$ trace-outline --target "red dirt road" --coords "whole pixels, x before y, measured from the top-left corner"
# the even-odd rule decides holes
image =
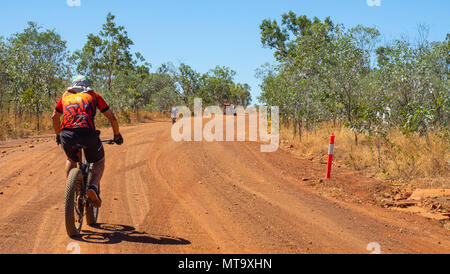
[[[65,156],[51,136],[0,143],[0,253],[67,253],[71,243],[79,244],[81,253],[329,253],[371,253],[366,248],[370,242],[378,242],[382,253],[450,253],[450,231],[425,218],[370,205],[349,203],[318,194],[317,189],[302,181],[302,176],[324,176],[323,166],[295,156],[282,150],[272,153],[259,153],[260,144],[248,142],[172,142],[170,122],[153,122],[136,126],[123,128],[124,146],[106,146],[107,160],[106,169],[102,183],[102,205],[97,228],[84,225],[81,239],[71,239],[66,235],[64,220],[64,197],[65,179],[63,171]],[[104,130],[104,139],[109,136],[111,130]]]

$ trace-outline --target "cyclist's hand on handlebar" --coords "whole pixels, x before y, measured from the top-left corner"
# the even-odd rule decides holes
[[[60,135],[56,135],[56,142],[58,146],[61,145],[61,140]]]
[[[118,135],[114,135],[114,142],[118,145],[122,145],[124,141],[122,135],[119,133]]]

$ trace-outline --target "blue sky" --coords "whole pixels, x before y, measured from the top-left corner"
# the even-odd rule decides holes
[[[260,80],[255,77],[255,70],[266,62],[273,62],[273,51],[261,47],[259,26],[264,18],[280,19],[281,14],[291,10],[300,15],[306,14],[310,18],[316,16],[321,19],[330,16],[334,23],[343,23],[347,28],[361,24],[368,26],[377,26],[383,35],[383,40],[390,40],[404,36],[415,38],[418,24],[427,24],[430,28],[429,40],[443,40],[450,29],[450,0],[271,0],[228,0],[224,1],[204,0],[171,0],[167,1],[141,0],[80,0],[81,6],[70,7],[66,0],[2,0],[0,12],[0,36],[6,36],[24,29],[28,21],[34,21],[46,28],[56,30],[66,40],[71,51],[82,48],[89,33],[97,34],[105,20],[107,13],[112,12],[116,17],[116,22],[126,28],[130,37],[135,43],[132,50],[141,52],[155,69],[162,63],[170,61],[176,66],[183,61],[198,71],[203,73],[218,65],[230,67],[237,72],[236,81],[248,83],[252,88],[253,104],[260,92],[259,86]],[[382,5],[370,7],[368,3],[378,3]]]

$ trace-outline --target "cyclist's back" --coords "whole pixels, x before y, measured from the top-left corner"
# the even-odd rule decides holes
[[[78,76],[73,80],[71,88],[64,92],[55,108],[53,116],[53,125],[55,130],[57,143],[61,144],[68,158],[66,166],[66,172],[68,176],[71,169],[74,168],[79,160],[80,152],[78,145],[83,146],[86,159],[89,163],[93,163],[92,179],[89,183],[90,187],[88,194],[100,207],[101,201],[99,194],[99,184],[104,170],[105,156],[104,149],[96,130],[94,121],[97,110],[99,110],[107,117],[111,124],[114,132],[114,141],[119,145],[123,143],[123,139],[120,133],[117,120],[104,99],[90,87],[90,82],[88,78],[84,76]],[[60,124],[61,114],[63,118]]]

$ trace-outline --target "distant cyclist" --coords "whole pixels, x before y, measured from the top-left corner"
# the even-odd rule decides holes
[[[178,108],[176,107],[172,107],[171,113],[171,117],[173,125],[175,122],[176,124],[176,120],[178,115]]]
[[[104,114],[111,124],[114,134],[114,142],[119,145],[123,144],[123,139],[120,133],[117,119],[103,98],[91,88],[91,84],[89,78],[85,76],[78,76],[73,79],[72,84],[64,93],[56,106],[52,117],[53,125],[56,135],[56,141],[58,145],[61,144],[68,158],[66,165],[66,174],[68,176],[71,169],[75,168],[79,158],[77,144],[86,147],[85,152],[85,157],[88,162],[93,164],[92,173],[87,194],[97,208],[101,207],[100,190],[100,182],[104,171],[105,163],[105,155],[102,143],[96,131],[94,120],[97,109]],[[61,114],[63,116],[62,123],[60,123]]]

